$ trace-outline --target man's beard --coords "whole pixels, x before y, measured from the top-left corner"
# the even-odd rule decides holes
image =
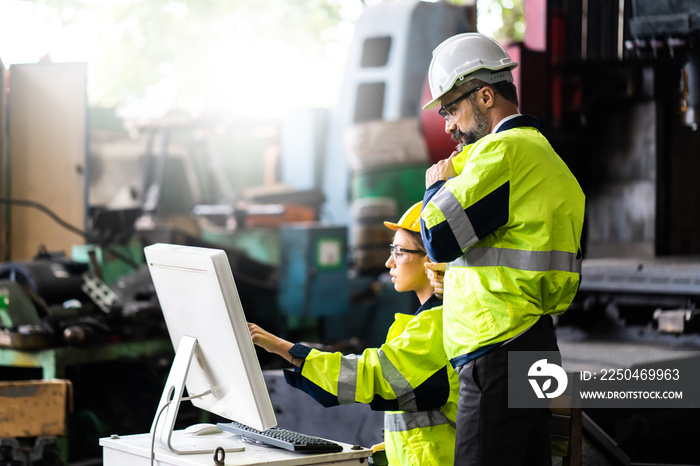
[[[452,137],[458,144],[459,142],[458,150],[461,150],[465,145],[472,144],[488,134],[489,134],[487,117],[482,113],[481,113],[476,105],[470,101],[469,103],[472,108],[472,116],[473,129],[463,132],[457,128],[452,132]]]

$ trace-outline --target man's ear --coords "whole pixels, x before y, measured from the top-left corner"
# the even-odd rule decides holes
[[[490,108],[494,106],[495,102],[495,93],[492,88],[486,86],[480,90],[478,94],[477,101],[485,108]]]

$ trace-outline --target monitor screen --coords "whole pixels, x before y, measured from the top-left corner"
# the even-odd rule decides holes
[[[177,350],[183,337],[187,335],[196,339],[194,354],[187,370],[185,385],[189,397],[211,390],[211,394],[191,400],[195,406],[230,420],[239,422],[262,431],[276,425],[276,419],[253,344],[226,254],[224,250],[165,244],[155,244],[144,248],[146,259],[173,346]]]

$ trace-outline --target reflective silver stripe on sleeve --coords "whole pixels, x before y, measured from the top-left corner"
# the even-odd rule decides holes
[[[451,191],[444,187],[432,198],[432,202],[438,207],[445,217],[462,251],[464,251],[479,240],[469,219],[460,203]]]
[[[448,418],[440,409],[435,409],[430,411],[408,412],[386,412],[384,418],[384,430],[394,432],[403,432],[417,428],[423,428],[446,424],[450,424],[454,427],[455,423]]]
[[[341,357],[340,368],[338,382],[338,402],[341,404],[355,403],[358,363],[358,356],[353,354],[354,355],[346,355]]]
[[[417,408],[415,393],[412,386],[394,365],[382,350],[378,350],[378,356],[383,376],[392,388],[396,396],[400,410],[411,410],[415,411]]]
[[[464,267],[475,267],[498,266],[530,271],[543,272],[555,270],[580,274],[582,261],[573,253],[562,251],[530,251],[501,248],[471,248],[462,256],[454,261],[449,265]]]

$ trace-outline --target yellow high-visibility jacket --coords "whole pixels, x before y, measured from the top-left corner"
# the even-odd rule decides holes
[[[437,182],[426,190],[421,217],[422,235],[429,257],[437,262],[449,262],[445,277],[444,308],[445,350],[455,368],[528,329],[543,315],[563,313],[576,295],[580,278],[581,256],[580,243],[584,214],[585,197],[576,179],[539,130],[535,117],[521,115],[505,123],[497,133],[488,135],[468,146],[451,160],[458,175],[450,180]]]
[[[290,355],[304,360],[302,367],[285,373],[286,380],[291,385],[306,392],[325,406],[353,403],[368,403],[372,409],[385,411],[385,438],[387,459],[390,465],[452,465],[454,460],[455,425],[459,384],[457,374],[449,364],[443,348],[442,302],[433,295],[414,315],[396,314],[385,343],[378,348],[367,349],[360,355],[346,355],[319,351],[297,343],[290,351]]]

